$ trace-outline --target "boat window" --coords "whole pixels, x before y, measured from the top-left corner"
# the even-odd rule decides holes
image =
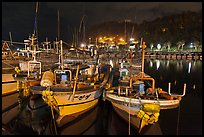
[[[67,81],[67,75],[61,75],[61,81]]]

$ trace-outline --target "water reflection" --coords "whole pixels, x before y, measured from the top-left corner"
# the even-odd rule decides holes
[[[189,62],[188,65],[188,73],[190,73],[191,69],[191,62]]]
[[[152,68],[153,67],[153,63],[150,59],[150,65],[148,65]]]
[[[201,85],[202,78],[200,74],[201,74],[202,70],[202,66],[201,61],[187,60],[146,60],[145,71],[146,73],[151,75],[155,77],[154,78],[159,79],[155,81],[158,82],[162,80],[162,84],[159,83],[158,86],[161,86],[165,88],[164,85],[166,86],[168,82],[170,82],[174,84],[174,85],[178,87],[176,88],[182,90],[183,84],[186,83],[187,83],[187,90],[189,91],[196,90],[200,89],[200,87],[202,87],[197,85]]]
[[[167,60],[166,67],[169,68],[169,60]]]
[[[159,69],[160,65],[160,60],[156,60],[156,65],[157,71]]]
[[[187,73],[190,74],[192,70],[196,71],[197,68],[201,67],[200,65],[201,61],[192,61],[194,60],[188,61],[180,60],[176,61],[172,60],[147,60],[146,63],[150,64],[147,66],[145,66],[153,69],[159,70],[159,69],[162,65],[162,68],[166,69],[166,70],[174,68],[172,69],[176,69],[176,71],[185,72],[187,69]],[[187,68],[186,70],[186,66],[187,64]]]

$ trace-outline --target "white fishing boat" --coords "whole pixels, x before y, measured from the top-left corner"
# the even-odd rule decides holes
[[[178,107],[182,97],[183,96],[185,95],[186,87],[184,83],[184,88],[183,95],[174,94],[174,95],[170,93],[170,82],[168,92],[164,91],[160,88],[155,88],[155,79],[150,76],[144,73],[144,51],[145,45],[143,42],[142,49],[142,57],[141,68],[140,72],[132,74],[131,67],[129,73],[128,68],[124,69],[119,69],[118,75],[119,74],[121,75],[117,77],[118,81],[118,84],[112,86],[108,89],[106,90],[105,94],[105,98],[111,102],[116,113],[124,119],[129,123],[130,123],[141,133],[143,128],[147,125],[154,125],[159,119],[160,111],[166,109],[172,109]],[[131,63],[130,66],[132,66]],[[114,75],[113,78],[114,80]]]
[[[11,94],[9,93],[14,93],[17,89],[17,81],[13,78],[12,74],[14,73],[14,68],[18,65],[18,61],[14,59],[12,55],[12,51],[11,50],[8,42],[3,42],[2,45],[2,95]]]

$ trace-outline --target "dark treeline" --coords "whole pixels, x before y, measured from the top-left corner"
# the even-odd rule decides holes
[[[131,36],[139,40],[142,36],[144,40],[145,40],[147,44],[152,43],[163,43],[169,41],[174,45],[179,41],[180,41],[184,40],[186,43],[190,42],[199,41],[202,45],[202,12],[201,10],[198,12],[193,12],[189,11],[178,14],[171,15],[155,19],[156,20],[150,21],[145,21],[141,24],[137,24],[133,22],[121,21],[110,21],[95,25],[91,27],[87,30],[87,36],[90,37],[96,37],[105,36],[110,37],[114,36],[130,38]]]

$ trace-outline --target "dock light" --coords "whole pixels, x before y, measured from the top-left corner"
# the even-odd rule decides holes
[[[130,41],[134,41],[134,38],[130,38]]]
[[[121,41],[124,41],[123,38],[118,39]]]
[[[188,73],[190,73],[191,69],[191,62],[189,62],[188,67]]]
[[[158,50],[162,49],[161,48],[161,44],[158,44],[157,47]]]
[[[81,46],[83,49],[85,46],[85,44],[82,43]]]
[[[194,47],[192,42],[191,44],[190,42],[190,48],[193,48]]]
[[[159,69],[160,65],[160,60],[156,60],[156,65],[157,71]]]

